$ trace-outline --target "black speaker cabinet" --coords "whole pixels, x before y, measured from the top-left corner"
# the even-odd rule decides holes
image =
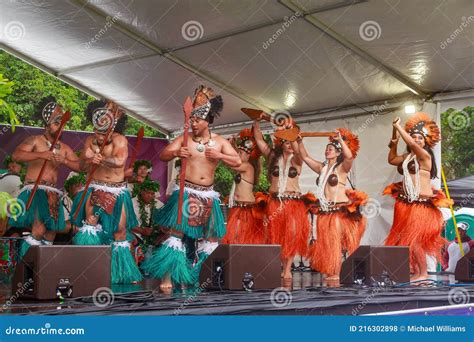
[[[111,287],[111,245],[93,246],[54,245],[52,246],[32,246],[18,264],[14,275],[12,293],[21,297],[41,300],[58,298],[59,296],[70,297],[91,296],[96,289],[102,287]]]
[[[474,249],[471,249],[468,253],[457,262],[455,270],[455,279],[460,282],[470,283],[474,282]]]
[[[200,278],[200,285],[206,289],[241,290],[245,287],[253,289],[273,289],[281,286],[280,245],[261,245],[223,244],[218,246],[203,264],[201,269]]]
[[[397,283],[409,282],[410,279],[409,274],[409,247],[365,246],[361,246],[343,262],[340,275],[340,284],[353,284],[356,279],[362,279],[365,284],[370,285],[372,282],[372,278],[377,281],[381,281],[384,271],[387,273],[391,280]]]

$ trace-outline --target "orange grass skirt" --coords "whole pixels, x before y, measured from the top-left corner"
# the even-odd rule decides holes
[[[346,190],[346,194],[350,201],[349,203],[337,204],[332,208],[337,210],[325,212],[318,208],[317,213],[316,229],[317,231],[316,239],[310,248],[308,256],[311,260],[311,267],[320,272],[332,276],[338,276],[340,272],[342,261],[342,252],[347,251],[350,255],[358,248],[366,226],[366,218],[362,216],[359,210],[360,206],[366,203],[368,196],[363,192],[352,190]]]
[[[307,199],[314,197],[311,193],[307,195],[292,199],[280,199],[273,196],[269,196],[267,207],[266,216],[264,223],[267,227],[268,231],[269,241],[272,244],[277,244],[281,245],[281,258],[285,259],[294,257],[296,255],[306,255],[309,245],[310,223],[308,216],[308,210]]]
[[[412,271],[416,272],[415,265],[415,261],[416,255],[425,254],[434,256],[441,261],[441,249],[447,242],[441,235],[444,223],[442,214],[438,207],[448,207],[450,203],[441,190],[434,190],[434,194],[431,198],[410,203],[403,198],[403,191],[402,182],[391,184],[385,188],[384,195],[390,195],[396,199],[394,210],[394,215],[393,224],[389,234],[385,242],[385,246],[408,246],[410,251],[410,263]]]
[[[225,244],[263,244],[267,243],[265,228],[263,222],[263,217],[259,214],[255,205],[249,206],[235,206],[230,209],[227,221],[227,232],[221,242]]]

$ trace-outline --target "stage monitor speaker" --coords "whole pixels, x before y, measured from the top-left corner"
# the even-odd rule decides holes
[[[340,284],[353,284],[358,280],[368,285],[372,285],[373,281],[383,281],[388,274],[389,279],[397,283],[409,282],[409,247],[367,246],[361,246],[343,262],[340,275]]]
[[[218,246],[203,264],[201,269],[200,278],[200,285],[206,289],[236,290],[251,289],[273,289],[281,286],[280,245],[255,245],[233,244],[223,244]]]
[[[460,282],[470,283],[474,282],[474,249],[472,249],[466,254],[457,262],[455,270],[455,279]]]
[[[97,288],[111,286],[111,245],[97,246],[85,246],[61,245],[53,246],[32,246],[18,264],[14,275],[12,293],[24,298],[39,299],[37,300],[55,299],[59,297],[72,297],[91,296]]]

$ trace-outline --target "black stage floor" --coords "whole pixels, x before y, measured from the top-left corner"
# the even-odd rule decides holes
[[[177,289],[167,293],[160,292],[158,280],[146,280],[139,284],[113,286],[113,302],[108,294],[95,298],[95,304],[91,297],[49,301],[37,301],[20,299],[12,297],[10,285],[2,284],[0,288],[0,303],[3,314],[29,315],[33,314],[64,315],[74,314],[85,315],[258,315],[362,315],[393,311],[435,307],[468,303],[469,297],[474,298],[474,286],[444,286],[422,287],[418,286],[368,287],[359,286],[343,287],[333,284],[322,283],[320,274],[308,272],[295,272],[292,282],[282,284],[282,288],[272,291],[205,291],[189,289],[185,290]],[[467,315],[472,311],[469,306]]]

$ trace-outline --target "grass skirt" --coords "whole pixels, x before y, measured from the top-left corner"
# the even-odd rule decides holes
[[[311,267],[320,272],[332,276],[338,276],[340,272],[342,261],[342,253],[345,251],[350,255],[358,248],[366,226],[366,218],[362,216],[359,210],[360,206],[366,203],[368,196],[363,192],[352,190],[346,190],[346,195],[349,199],[349,203],[339,204],[330,207],[328,211],[323,211],[319,206],[317,210],[316,233],[316,239],[310,248],[308,255],[311,261]]]
[[[192,284],[194,279],[192,275],[192,270],[189,262],[186,256],[186,249],[181,239],[171,235],[162,245],[156,248],[151,256],[142,262],[141,267],[144,272],[149,273],[154,278],[160,279],[168,275],[170,276],[171,280],[174,284]]]
[[[24,257],[31,246],[37,246],[42,245],[42,241],[38,240],[35,239],[32,235],[28,235],[21,241],[18,254],[20,260],[21,259]]]
[[[227,232],[222,241],[225,244],[263,244],[267,243],[265,228],[263,224],[263,219],[258,217],[260,216],[255,213],[256,209],[254,205],[252,206],[235,206],[230,209],[227,221]]]
[[[12,227],[31,228],[35,220],[38,220],[44,224],[47,230],[54,231],[63,231],[66,227],[64,213],[64,206],[61,200],[59,200],[58,206],[58,219],[56,220],[51,216],[48,198],[47,191],[38,187],[29,210],[28,211],[24,211],[30,195],[31,191],[30,189],[25,189],[18,195],[17,202],[22,203],[22,208],[23,212],[15,218],[10,217],[8,224]]]
[[[440,260],[441,256],[441,248],[445,245],[446,241],[441,235],[444,223],[442,215],[438,207],[449,207],[449,202],[441,190],[434,190],[434,196],[428,199],[417,201],[410,203],[403,198],[403,192],[402,183],[395,183],[388,186],[384,191],[384,195],[390,195],[396,199],[394,210],[394,215],[393,224],[389,234],[385,242],[385,246],[408,246],[410,251],[410,263],[412,270],[415,265],[415,256],[421,253],[433,256]]]
[[[126,284],[134,282],[141,281],[143,277],[131,253],[130,247],[130,243],[127,241],[117,241],[112,244],[111,272],[111,279],[113,284]]]
[[[118,231],[119,223],[122,211],[122,208],[125,208],[126,221],[127,239],[132,239],[131,230],[139,225],[134,210],[131,196],[129,191],[123,191],[116,197],[116,201],[111,215],[101,208],[95,205],[93,209],[93,214],[97,216],[102,228],[101,238],[102,244],[109,244],[114,241],[113,234]],[[80,199],[82,195],[82,191],[78,193],[74,199],[71,212],[71,222],[78,227],[82,227],[83,223],[86,219],[86,213],[85,209],[87,200],[91,195],[94,188],[89,187],[76,219],[72,218],[77,209]]]
[[[98,231],[96,230],[96,226],[92,226],[90,225],[84,224],[74,236],[72,240],[74,245],[102,245],[103,236],[102,235],[102,230]]]
[[[279,199],[272,196],[268,199],[267,210],[267,215],[264,220],[264,224],[267,228],[269,236],[269,242],[272,244],[277,244],[281,245],[281,258],[291,258],[297,255],[306,256],[308,249],[310,229],[310,225],[307,206],[303,199]]]
[[[156,225],[177,230],[194,239],[205,238],[222,238],[226,232],[223,215],[220,206],[220,201],[216,198],[212,199],[209,218],[203,225],[192,225],[190,221],[193,221],[193,218],[200,215],[200,210],[194,211],[193,208],[189,209],[189,193],[185,190],[183,200],[183,216],[181,225],[177,225],[178,204],[179,196],[179,190],[175,190],[163,207],[155,211],[153,221]]]

